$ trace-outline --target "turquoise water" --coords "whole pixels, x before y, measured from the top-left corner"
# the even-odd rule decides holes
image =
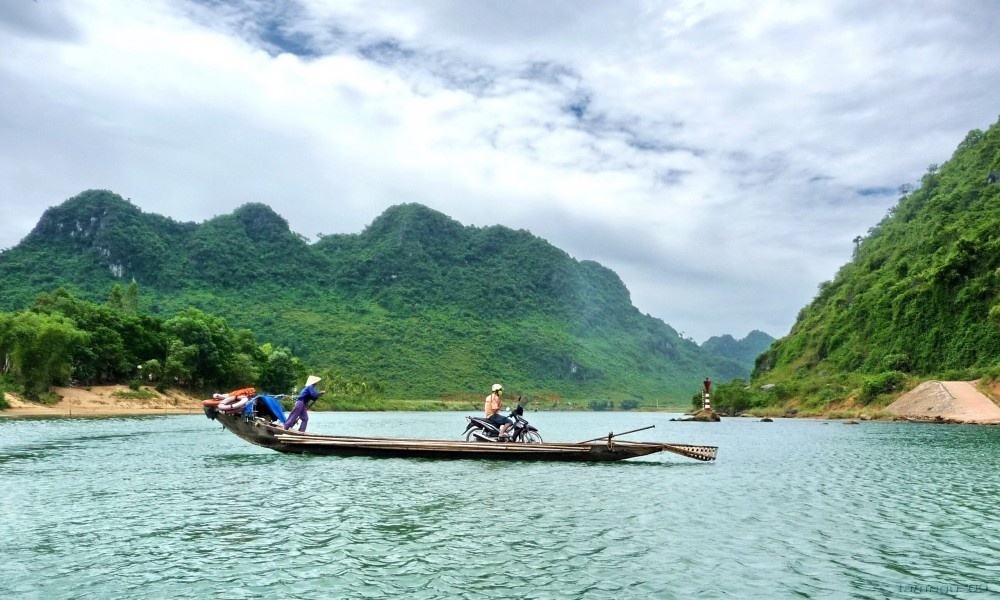
[[[997,515],[1000,428],[883,423],[852,425],[824,421],[727,419],[720,423],[677,423],[660,413],[526,413],[548,441],[575,441],[654,424],[629,439],[718,445],[719,461],[705,464],[668,453],[610,465],[289,456],[248,445],[200,415],[113,419],[0,420],[0,598],[850,598],[988,598],[1000,594],[1000,519]],[[312,413],[309,429],[316,432],[458,439],[465,425],[461,413]]]

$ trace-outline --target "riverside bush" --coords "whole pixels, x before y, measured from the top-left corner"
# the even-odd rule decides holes
[[[115,391],[112,395],[117,398],[124,399],[138,399],[142,400],[159,398],[157,394],[146,389],[139,389],[134,389]]]
[[[867,404],[874,400],[879,395],[903,389],[907,379],[907,375],[899,371],[888,371],[865,379],[862,383],[858,399],[863,403]]]
[[[970,381],[981,378],[985,372],[981,369],[971,367],[973,368],[955,369],[946,370],[940,373],[938,379],[946,381]]]

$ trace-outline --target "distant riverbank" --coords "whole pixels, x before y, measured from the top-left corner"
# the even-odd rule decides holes
[[[773,407],[744,414],[748,417],[785,417],[887,421],[895,420],[948,423],[1000,424],[1000,407],[973,382],[950,382],[928,381],[902,395],[892,403],[883,407],[853,406],[850,402],[834,404],[826,410],[806,413],[783,407]],[[145,387],[135,391],[124,385],[81,387],[56,387],[52,392],[61,399],[54,403],[29,402],[9,391],[4,394],[11,408],[0,411],[0,417],[37,417],[161,415],[202,413],[202,399],[180,390],[170,389],[163,393]],[[316,413],[324,410],[351,411],[462,411],[476,412],[482,408],[477,403],[444,401],[439,399],[401,400],[344,397],[315,408]],[[526,407],[530,412],[564,410],[572,406],[567,403],[567,407]],[[642,412],[684,412],[683,407],[665,407],[659,411],[642,410]],[[1000,390],[989,390],[996,397]]]

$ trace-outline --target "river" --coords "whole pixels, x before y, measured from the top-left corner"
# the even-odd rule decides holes
[[[563,598],[586,599],[708,598],[988,598],[1000,594],[999,427],[871,422],[851,426],[838,421],[725,419],[720,423],[680,423],[661,413],[527,412],[547,441],[576,441],[650,425],[628,439],[720,446],[718,461],[706,464],[667,453],[611,465],[288,456],[247,444],[200,415],[94,419],[0,419],[0,598]],[[464,413],[312,413],[311,432],[458,439],[464,428]]]

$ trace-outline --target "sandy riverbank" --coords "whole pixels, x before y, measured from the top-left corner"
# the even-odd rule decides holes
[[[156,415],[202,413],[202,400],[176,390],[169,390],[163,395],[150,388],[141,388],[145,392],[153,393],[156,397],[139,399],[122,397],[131,391],[126,385],[96,386],[88,388],[53,388],[53,392],[62,398],[57,404],[42,404],[29,402],[10,392],[5,392],[5,397],[10,405],[10,409],[0,410],[0,417],[25,417],[104,416]]]

